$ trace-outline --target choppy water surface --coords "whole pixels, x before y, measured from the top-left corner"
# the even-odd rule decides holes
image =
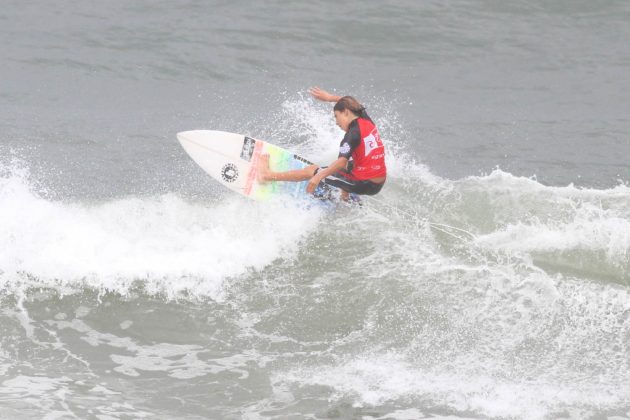
[[[369,419],[464,418],[630,418],[630,176],[628,22],[630,7],[622,1],[512,4],[472,1],[286,5],[276,1],[256,5],[192,2],[111,2],[95,5],[63,3],[31,5],[9,1],[0,13],[2,71],[0,137],[0,418],[365,418]],[[390,175],[384,191],[360,208],[327,208],[284,201],[258,203],[230,194],[203,174],[178,147],[175,132],[198,128],[229,130],[265,138],[323,164],[334,158],[339,137],[329,106],[313,102],[304,92],[313,84],[356,95],[366,103],[386,142]]]

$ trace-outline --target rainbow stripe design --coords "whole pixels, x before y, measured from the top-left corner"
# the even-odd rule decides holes
[[[313,164],[301,158],[286,150],[260,140],[256,140],[250,168],[244,193],[248,196],[257,200],[265,200],[275,195],[287,195],[296,198],[303,198],[309,196],[306,192],[307,181],[297,182],[290,182],[272,181],[265,183],[258,183],[256,179],[258,162],[261,155],[268,154],[270,169],[275,172],[281,172],[303,168]]]

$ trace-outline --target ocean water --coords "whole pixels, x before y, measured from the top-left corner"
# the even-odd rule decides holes
[[[630,3],[621,0],[504,2],[475,0],[367,2],[220,2],[186,1],[28,2],[5,0],[0,11],[0,370],[0,418],[83,419],[179,418],[192,419],[630,419],[630,164]],[[315,103],[305,91],[313,85],[360,98],[379,127],[387,148],[388,180],[382,192],[359,208],[306,206],[288,201],[253,202],[229,192],[204,174],[178,145],[175,134],[186,129],[214,129],[238,132],[269,140],[324,165],[334,159],[341,132],[335,125],[330,104]]]

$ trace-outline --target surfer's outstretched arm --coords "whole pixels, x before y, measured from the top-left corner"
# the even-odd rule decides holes
[[[316,99],[326,102],[336,102],[340,100],[342,96],[335,95],[328,92],[318,87],[314,87],[310,89],[309,88],[309,93]]]
[[[296,182],[300,181],[304,181],[312,178],[315,171],[318,167],[317,165],[310,165],[301,169],[282,172],[274,172],[269,169],[269,155],[261,155],[258,161],[257,172],[257,178],[259,182],[276,181],[292,181]]]

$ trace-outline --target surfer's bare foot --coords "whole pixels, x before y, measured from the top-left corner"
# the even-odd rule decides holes
[[[341,199],[346,202],[350,201],[349,200],[349,192],[342,190],[341,193]]]
[[[271,174],[269,167],[269,157],[268,153],[263,155],[260,155],[257,166],[257,178],[258,182],[263,183],[268,181],[272,179]]]

